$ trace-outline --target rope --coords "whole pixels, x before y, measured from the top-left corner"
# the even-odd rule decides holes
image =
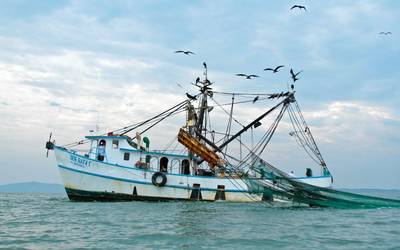
[[[273,94],[263,93],[239,93],[229,92],[225,92],[213,91],[214,94],[228,95],[245,96],[270,96]]]
[[[233,110],[234,104],[234,95],[232,95],[231,110],[230,108],[229,118],[226,130],[224,142],[226,142],[226,140],[228,140],[231,129],[232,121]],[[227,152],[227,148],[229,147],[225,147],[225,153]]]
[[[297,105],[296,112],[290,105],[289,110],[289,117],[291,121],[292,125],[294,129],[294,134],[296,137],[296,142],[298,142],[299,146],[303,148],[305,152],[309,155],[310,158],[318,164],[324,166],[325,164],[321,154],[313,138],[310,130],[305,121],[304,117],[302,117],[299,107]]]
[[[125,131],[119,135],[124,135],[129,132],[142,126],[158,118],[163,116],[167,112],[179,106],[187,104],[190,101],[186,100],[160,113],[153,117],[143,121],[126,126],[122,128],[116,129],[106,133],[101,134],[98,136],[104,136],[108,134],[109,133],[114,133],[122,131]],[[86,140],[82,140],[70,143],[61,146],[66,148],[69,147],[73,147],[79,145],[85,144],[91,141],[89,140],[91,139],[84,139]]]
[[[228,115],[229,115],[228,111],[227,111],[213,98],[210,99],[220,108]],[[235,121],[235,122],[243,127],[244,127],[246,126],[241,123],[236,119],[232,116],[232,120]]]

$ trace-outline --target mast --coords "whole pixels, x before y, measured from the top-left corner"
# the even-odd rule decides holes
[[[202,93],[201,98],[201,102],[199,108],[198,115],[198,119],[195,127],[196,127],[197,132],[198,132],[202,133],[203,125],[204,121],[205,113],[208,108],[207,99],[208,94],[209,94],[208,90],[211,89],[207,86],[211,85],[211,83],[208,79],[207,71],[207,67],[206,63],[203,63],[204,69],[204,75],[205,79],[206,80],[198,82],[202,84],[202,86],[196,86],[200,87],[200,92]]]
[[[196,81],[195,86],[199,87],[201,95],[200,96],[201,99],[197,113],[195,111],[192,105],[189,103],[188,110],[188,121],[192,121],[188,123],[188,133],[199,141],[201,141],[203,137],[202,135],[203,131],[205,132],[204,126],[205,120],[206,112],[208,112],[208,95],[212,94],[210,87],[211,83],[208,79],[207,69],[207,65],[204,61],[203,65],[204,67],[204,80],[200,81],[199,77]],[[197,173],[198,164],[197,160],[194,160],[194,155],[195,153],[191,150],[189,150],[189,158],[192,167],[193,173]]]
[[[201,97],[201,103],[199,107],[198,115],[198,119],[195,127],[197,131],[198,132],[202,133],[203,126],[205,114],[205,111],[207,107],[207,94],[208,93],[204,92]]]

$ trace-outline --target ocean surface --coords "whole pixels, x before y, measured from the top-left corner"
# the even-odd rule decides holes
[[[259,204],[231,203],[218,202],[214,203],[202,202],[118,202],[112,203],[90,202],[71,202],[64,194],[0,193],[0,249],[7,249],[400,249],[400,208],[364,209],[341,209],[273,206],[266,203]],[[377,191],[369,190],[364,193],[396,198],[400,198],[400,191]]]

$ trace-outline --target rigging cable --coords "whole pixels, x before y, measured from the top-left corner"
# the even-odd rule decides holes
[[[305,151],[313,161],[314,161],[318,164],[321,165],[323,161],[320,157],[317,152],[313,147],[313,146],[304,131],[304,128],[301,127],[301,125],[298,120],[293,111],[290,108],[289,117],[290,118],[293,128],[295,129],[294,134],[295,135],[297,140],[296,141],[300,143],[300,145]],[[317,159],[314,158],[311,154],[312,153]]]
[[[228,122],[226,130],[224,142],[229,139],[229,135],[231,130],[232,123],[232,119],[234,103],[235,96],[234,94],[232,95],[231,108],[230,110]],[[228,144],[226,148],[225,146],[225,153],[227,152]]]
[[[108,134],[109,133],[113,133],[121,131],[125,131],[119,135],[124,135],[129,132],[159,117],[163,115],[167,112],[185,103],[185,104],[190,101],[186,100],[182,102],[181,102],[170,108],[158,114],[153,117],[143,121],[121,128],[113,130],[107,133],[100,134],[99,136],[104,136]],[[72,147],[83,144],[87,143],[91,140],[89,139],[85,139],[87,140],[82,140],[62,145],[62,147]]]
[[[304,125],[307,129],[307,131],[314,146],[317,152],[321,159],[321,162],[325,165],[326,165],[323,158],[321,153],[316,143],[308,126],[306,122],[298,104],[296,100],[295,105],[295,106],[300,117]]]

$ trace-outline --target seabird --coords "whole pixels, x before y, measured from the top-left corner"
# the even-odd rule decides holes
[[[294,5],[289,9],[291,10],[295,8],[297,8],[301,10],[302,9],[304,9],[306,11],[307,10],[305,6],[299,5]]]
[[[275,68],[265,68],[264,71],[272,71],[274,73],[278,72],[279,69],[283,67],[284,67],[284,65],[280,65]]]
[[[381,32],[378,34],[384,35],[388,35],[393,33],[389,31],[390,32]]]
[[[175,51],[175,53],[184,53],[185,55],[196,54],[194,52],[187,50],[189,51],[177,50],[179,51]]]
[[[198,84],[200,80],[200,77],[197,77],[196,80],[196,84]]]
[[[290,70],[291,77],[293,81],[294,82],[300,79],[298,78],[296,78],[298,74],[299,75],[302,71],[300,71],[295,74],[293,71],[293,69]]]
[[[245,79],[251,79],[256,77],[260,77],[257,75],[253,75],[255,74],[249,75],[241,73],[240,74],[236,74],[236,76],[243,76],[247,78]]]
[[[253,105],[259,98],[259,96],[256,96],[253,100]]]
[[[206,62],[203,62],[204,69],[205,68],[207,68],[207,66]]]

